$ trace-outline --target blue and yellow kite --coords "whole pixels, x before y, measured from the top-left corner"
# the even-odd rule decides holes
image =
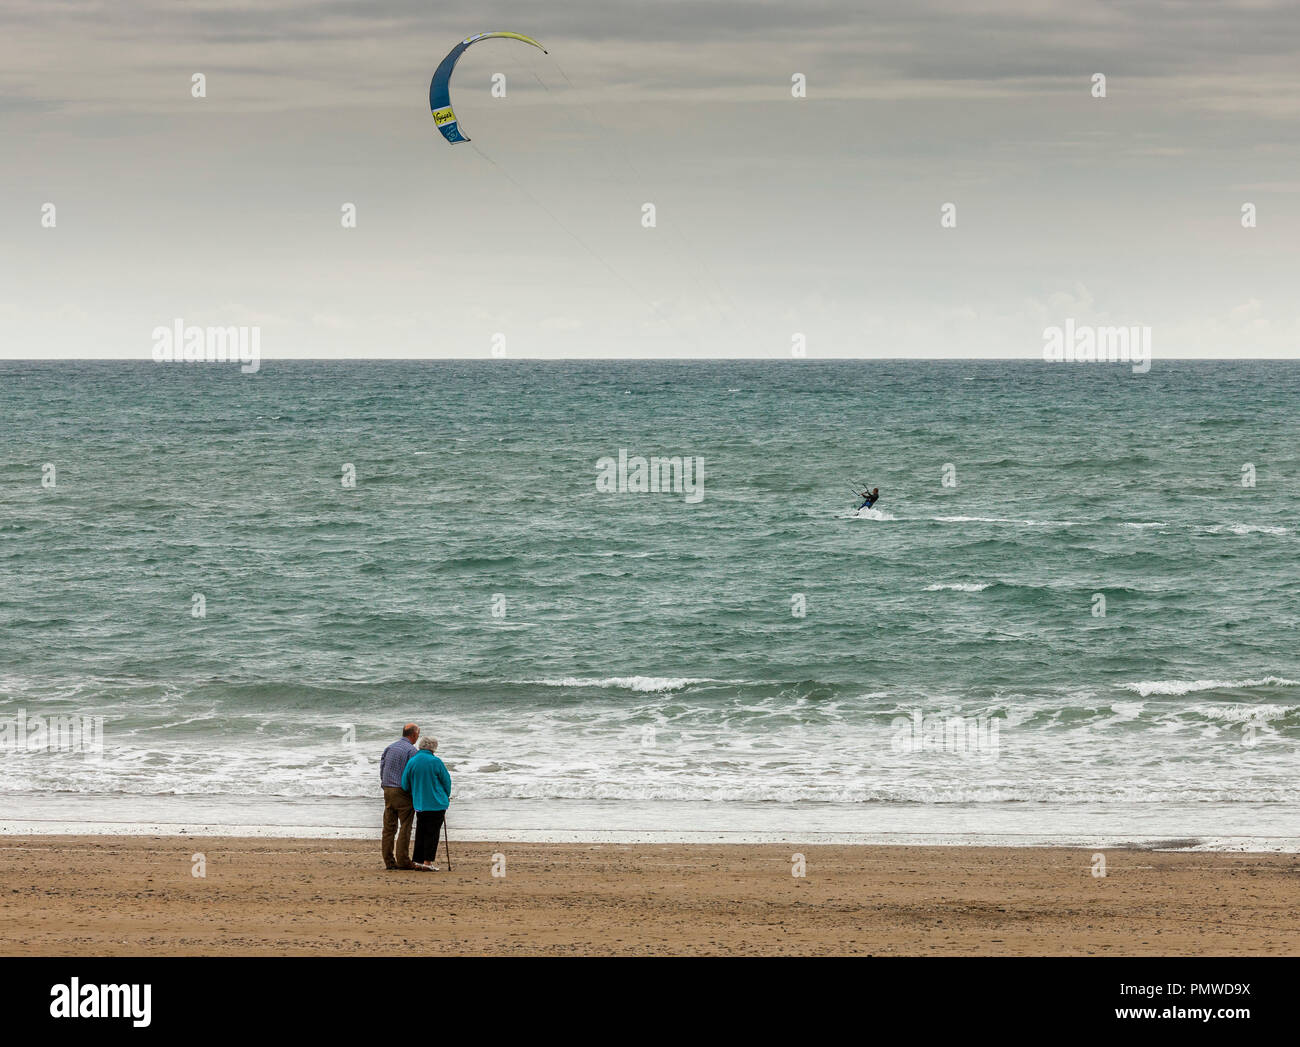
[[[548,53],[540,43],[528,36],[511,32],[487,32],[468,37],[456,45],[439,64],[432,78],[429,95],[431,111],[437,128],[448,142],[453,144],[470,140],[460,128],[458,119],[451,106],[449,88],[451,76],[458,60],[467,48],[478,41],[494,38],[506,38],[522,41]]]

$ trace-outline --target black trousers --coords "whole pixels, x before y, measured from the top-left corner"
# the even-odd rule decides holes
[[[432,863],[435,859],[446,810],[418,811],[412,861],[422,863]]]

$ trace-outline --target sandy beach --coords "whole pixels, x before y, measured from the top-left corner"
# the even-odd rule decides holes
[[[1300,955],[1300,859],[1290,854],[1107,851],[1105,877],[1093,876],[1093,852],[1060,848],[551,844],[453,844],[453,870],[436,873],[385,872],[375,842],[173,837],[0,837],[0,952],[6,955],[381,955],[404,938],[434,955]],[[806,858],[806,876],[791,875],[796,849]]]

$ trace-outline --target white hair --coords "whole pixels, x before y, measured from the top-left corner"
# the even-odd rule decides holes
[[[418,742],[417,750],[427,750],[431,752],[436,752],[438,745],[438,740],[431,735],[421,735]]]

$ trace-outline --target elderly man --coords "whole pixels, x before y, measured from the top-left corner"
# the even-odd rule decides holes
[[[410,859],[410,843],[415,814],[411,794],[402,788],[403,773],[410,758],[416,751],[415,745],[420,735],[420,728],[412,722],[404,726],[402,736],[383,751],[380,764],[381,781],[385,802],[381,848],[387,870],[410,870],[415,868]],[[394,852],[395,836],[397,848],[396,856]]]

